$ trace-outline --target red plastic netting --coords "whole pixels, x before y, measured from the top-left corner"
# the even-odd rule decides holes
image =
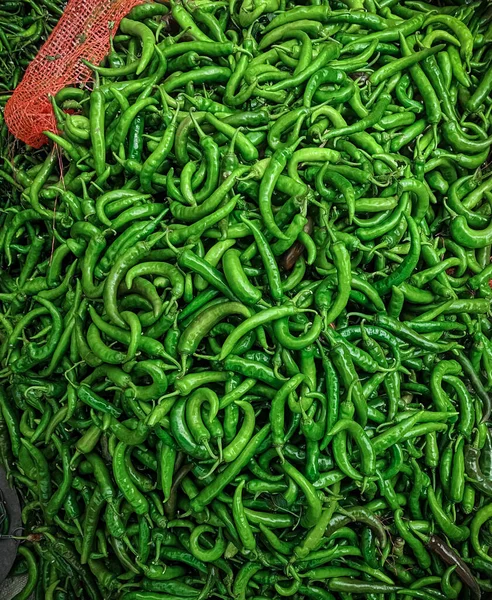
[[[5,110],[5,120],[9,129],[14,136],[35,148],[39,148],[48,141],[42,132],[47,130],[56,132],[56,124],[49,98],[68,85],[85,84],[91,77],[91,70],[82,63],[81,58],[97,65],[110,50],[109,40],[116,30],[122,18],[137,4],[141,4],[145,0],[69,0],[63,15],[49,37],[25,72],[23,79],[6,105]]]

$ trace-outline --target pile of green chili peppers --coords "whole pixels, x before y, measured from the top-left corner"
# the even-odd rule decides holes
[[[65,87],[51,100],[59,131],[46,133],[50,146],[36,152],[2,143],[0,238],[0,459],[23,500],[21,542],[13,574],[27,573],[27,585],[15,600],[115,599],[128,600],[222,599],[405,600],[477,599],[492,590],[492,325],[491,320],[492,175],[488,166],[492,140],[492,7],[489,2],[397,0],[243,0],[171,0],[170,4],[148,3],[135,7],[114,31],[110,52],[86,88]],[[8,11],[23,3],[9,0],[0,4],[0,22]],[[15,30],[16,16],[0,32],[0,44]],[[1,513],[2,535],[8,530],[8,515]]]

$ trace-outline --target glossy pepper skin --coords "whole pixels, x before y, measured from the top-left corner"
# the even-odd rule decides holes
[[[28,573],[19,597],[143,600],[186,598],[333,600],[353,598],[480,598],[491,591],[490,543],[492,446],[489,423],[492,408],[491,233],[490,116],[492,15],[486,3],[349,0],[329,3],[268,0],[172,2],[139,4],[112,27],[108,58],[99,65],[83,62],[94,73],[93,84],[60,89],[50,101],[57,127],[45,135],[50,146],[36,151],[14,144],[0,119],[0,371],[0,460],[22,499],[23,540],[13,574]],[[0,6],[1,106],[7,102],[41,41],[64,13],[60,0],[5,0]],[[0,509],[0,535],[17,535]]]

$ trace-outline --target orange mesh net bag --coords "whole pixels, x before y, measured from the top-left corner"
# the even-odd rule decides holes
[[[144,0],[69,0],[63,15],[49,37],[27,69],[21,82],[6,105],[4,115],[8,128],[15,137],[35,148],[39,148],[48,141],[42,131],[56,131],[56,124],[49,97],[54,95],[65,86],[84,84],[91,78],[91,71],[80,59],[84,59],[97,65],[110,50],[110,38],[116,31],[121,20],[135,5],[141,4]]]

